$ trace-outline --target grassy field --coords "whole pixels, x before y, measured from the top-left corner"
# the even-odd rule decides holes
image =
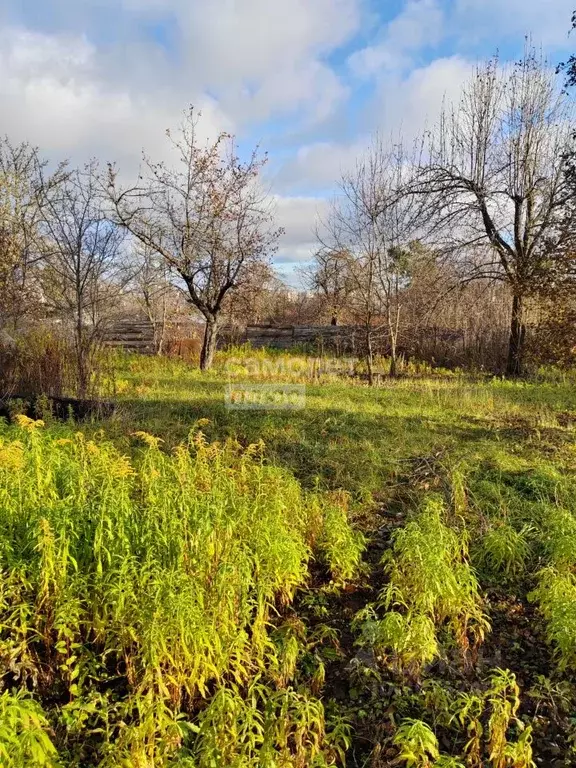
[[[332,361],[237,350],[219,354],[215,371],[204,375],[183,362],[134,357],[119,358],[113,388],[118,404],[117,415],[104,422],[75,425],[25,419],[0,429],[0,666],[0,766],[271,768],[321,766],[519,768],[576,765],[576,444],[576,377],[548,372],[533,382],[514,382],[413,369],[408,377],[367,388],[356,365],[352,379]],[[226,406],[227,386],[241,383],[305,385],[304,409],[242,410]]]

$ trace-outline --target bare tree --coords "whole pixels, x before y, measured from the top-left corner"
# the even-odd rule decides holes
[[[133,266],[134,277],[132,286],[138,306],[144,313],[153,330],[154,351],[158,355],[162,355],[168,329],[169,313],[173,311],[178,290],[174,285],[170,273],[170,269],[164,258],[148,245],[137,240],[134,256],[135,258]]]
[[[125,234],[110,219],[103,208],[104,202],[97,177],[97,165],[92,163],[83,169],[74,171],[57,187],[46,185],[38,190],[37,201],[41,216],[41,244],[43,260],[41,280],[45,301],[53,313],[72,329],[75,346],[78,394],[83,397],[88,393],[95,351],[104,319],[108,316],[128,279],[121,257],[121,245]]]
[[[255,150],[245,163],[237,157],[233,137],[222,133],[213,144],[201,145],[197,135],[197,117],[191,108],[176,137],[168,135],[177,157],[176,167],[154,162],[144,156],[145,175],[135,187],[120,189],[116,170],[110,167],[109,192],[119,222],[146,246],[154,250],[184,282],[191,302],[202,314],[207,322],[200,361],[200,369],[209,369],[212,364],[223,306],[228,293],[238,288],[246,278],[255,263],[265,261],[274,248],[280,231],[272,229],[272,214],[269,199],[258,186],[258,177],[266,158],[260,158]]]
[[[39,247],[41,214],[38,204],[38,193],[41,188],[54,190],[65,178],[65,164],[61,164],[50,174],[46,174],[46,163],[42,161],[36,148],[26,143],[15,145],[5,138],[0,140],[0,328],[9,323],[16,324],[29,314],[33,308],[38,306],[39,296],[35,279],[42,254]]]
[[[337,280],[337,291],[346,291],[348,312],[364,328],[366,359],[369,381],[373,383],[374,339],[382,335],[387,338],[391,359],[391,376],[396,375],[398,342],[402,310],[402,296],[407,280],[407,266],[405,246],[413,239],[417,228],[418,216],[415,196],[405,194],[405,174],[409,166],[402,148],[398,146],[388,150],[380,137],[376,137],[367,152],[358,162],[354,171],[344,176],[340,183],[341,194],[334,202],[327,226],[327,234],[322,236],[321,262],[317,260],[317,279],[330,286],[326,279]]]
[[[546,283],[560,282],[574,274],[576,247],[576,213],[574,197],[566,172],[573,131],[571,111],[565,97],[557,90],[553,73],[533,50],[527,50],[522,60],[510,68],[502,68],[496,59],[478,70],[464,91],[459,106],[450,113],[446,110],[430,138],[427,161],[421,165],[413,191],[427,195],[429,216],[436,238],[453,256],[463,281],[486,279],[504,281],[511,291],[511,313],[507,373],[512,376],[522,374],[524,360],[526,299]]]
[[[354,282],[349,267],[350,253],[333,247],[321,247],[314,255],[314,261],[310,269],[305,271],[305,275],[313,290],[320,295],[328,306],[332,326],[338,325],[352,295],[354,286]]]
[[[278,300],[287,289],[268,263],[255,263],[236,290],[229,293],[224,305],[224,313],[225,321],[232,326],[239,329],[250,323],[261,323],[273,316]]]

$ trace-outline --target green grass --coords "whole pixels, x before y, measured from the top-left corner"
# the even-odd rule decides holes
[[[571,761],[571,725],[557,691],[575,708],[573,623],[576,615],[576,388],[573,375],[544,371],[534,381],[512,382],[414,368],[411,376],[369,388],[345,362],[242,349],[218,355],[215,369],[206,375],[182,361],[117,356],[115,379],[107,383],[118,402],[118,414],[102,424],[2,427],[0,445],[0,707],[5,707],[7,727],[0,729],[2,765],[270,768],[345,765],[378,768],[400,758],[406,764],[530,768],[533,755],[546,765],[556,753]],[[229,382],[304,384],[303,410],[242,410],[226,407],[225,392]]]
[[[537,460],[546,450],[565,447],[574,435],[575,421],[563,421],[576,413],[576,388],[570,382],[512,383],[497,379],[479,383],[462,376],[391,380],[372,390],[361,382],[328,375],[318,383],[310,373],[314,364],[305,358],[275,354],[272,358],[273,373],[259,365],[262,351],[239,374],[236,362],[230,375],[226,357],[221,352],[214,371],[205,375],[183,362],[125,357],[118,375],[120,411],[115,436],[119,439],[132,429],[143,427],[174,445],[184,439],[196,419],[209,418],[210,424],[203,428],[210,440],[233,437],[247,444],[260,440],[265,442],[267,459],[291,469],[308,488],[318,481],[325,487],[349,491],[360,498],[379,493],[403,470],[403,463],[410,458],[444,452],[457,457],[492,451],[496,447]],[[306,384],[306,408],[300,411],[251,411],[229,410],[225,402],[225,388],[230,377],[234,381],[269,382],[273,380]],[[567,449],[566,461],[576,460]]]

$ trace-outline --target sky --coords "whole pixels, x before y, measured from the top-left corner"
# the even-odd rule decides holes
[[[340,174],[351,167],[375,131],[411,140],[437,117],[443,97],[454,98],[478,61],[497,53],[504,62],[519,57],[528,35],[554,66],[576,49],[576,34],[568,36],[576,0],[209,0],[0,0],[0,134],[7,134],[13,142],[31,141],[52,161],[68,157],[77,164],[96,156],[103,162],[115,161],[124,174],[136,173],[143,148],[154,159],[166,156],[165,129],[179,124],[183,110],[191,104],[202,111],[201,130],[208,139],[222,130],[234,133],[243,149],[258,144],[270,154],[265,183],[275,199],[277,222],[286,230],[274,260],[278,270],[291,284],[298,285],[298,268],[308,260],[315,247],[315,221],[324,215]]]

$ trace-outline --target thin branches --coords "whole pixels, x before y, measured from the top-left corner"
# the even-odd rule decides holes
[[[259,186],[258,178],[267,157],[260,157],[256,149],[245,162],[238,157],[233,137],[225,133],[220,134],[214,142],[201,146],[197,136],[197,117],[191,107],[176,135],[166,132],[175,155],[175,164],[155,163],[144,156],[145,175],[135,187],[121,189],[116,169],[111,166],[109,170],[108,190],[118,222],[146,247],[157,253],[185,285],[191,302],[207,321],[200,368],[210,368],[214,354],[221,313],[228,294],[240,286],[255,263],[266,261],[273,251],[280,231],[272,228],[272,212],[269,199]]]

